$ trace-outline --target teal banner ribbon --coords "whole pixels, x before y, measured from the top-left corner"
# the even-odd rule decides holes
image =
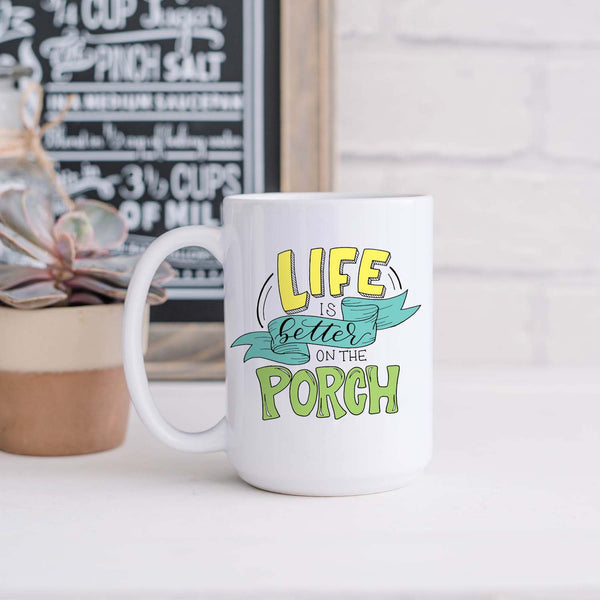
[[[261,358],[289,365],[305,364],[310,358],[309,344],[341,348],[360,348],[370,345],[375,341],[377,330],[394,327],[404,322],[416,313],[420,306],[403,308],[408,291],[398,296],[384,299],[354,298],[344,298],[341,305],[343,319],[336,319],[307,315],[287,315],[273,319],[268,325],[268,331],[253,332],[242,335],[233,342],[232,347],[250,345],[244,357],[244,362],[254,358]]]

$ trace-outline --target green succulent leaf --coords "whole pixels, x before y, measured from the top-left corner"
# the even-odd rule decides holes
[[[55,257],[47,251],[31,242],[20,234],[2,223],[0,223],[0,241],[10,249],[41,262],[47,264],[51,264],[55,262]]]
[[[114,249],[122,245],[126,238],[128,233],[126,224],[123,218],[115,208],[105,202],[89,200],[81,200],[76,203],[76,210],[84,213],[87,217],[92,226],[94,235],[94,249],[101,250],[109,250]]]
[[[20,287],[15,289],[0,291],[0,301],[12,307],[22,309],[33,309],[42,308],[55,305],[66,300],[68,297],[66,293],[57,289],[51,281],[43,281]]]
[[[0,265],[0,290],[5,290],[34,281],[39,281],[52,279],[52,275],[47,270],[29,266],[21,265],[3,265]]]
[[[51,231],[54,223],[54,219],[50,203],[47,198],[33,191],[14,188],[9,188],[0,195],[0,220],[6,225],[32,243],[52,252],[54,244]]]
[[[83,251],[93,248],[94,240],[94,230],[87,216],[81,211],[75,210],[64,214],[58,220],[54,226],[53,232],[55,240],[58,241],[60,234],[64,233],[68,235],[73,241],[76,252]]]

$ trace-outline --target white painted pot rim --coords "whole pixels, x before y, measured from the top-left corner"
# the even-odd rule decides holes
[[[123,315],[123,303],[112,304],[51,308],[32,310],[22,310],[0,306],[0,332],[2,336],[0,347],[0,371],[25,372],[60,372],[110,368],[122,366],[121,334]],[[144,349],[147,346],[149,310],[146,306],[144,338]]]

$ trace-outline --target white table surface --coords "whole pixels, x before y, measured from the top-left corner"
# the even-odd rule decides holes
[[[119,450],[83,457],[40,459],[0,454],[0,599],[174,599],[358,598],[551,599],[587,600],[600,598],[600,375],[598,370],[529,370],[438,372],[436,382],[436,453],[427,474],[403,490],[370,496],[338,498],[312,498],[285,496],[259,491],[238,480],[224,454],[188,455],[169,450],[151,437],[133,414],[127,443]],[[152,386],[166,414],[179,425],[202,426],[215,421],[224,404],[223,384],[157,383]]]

